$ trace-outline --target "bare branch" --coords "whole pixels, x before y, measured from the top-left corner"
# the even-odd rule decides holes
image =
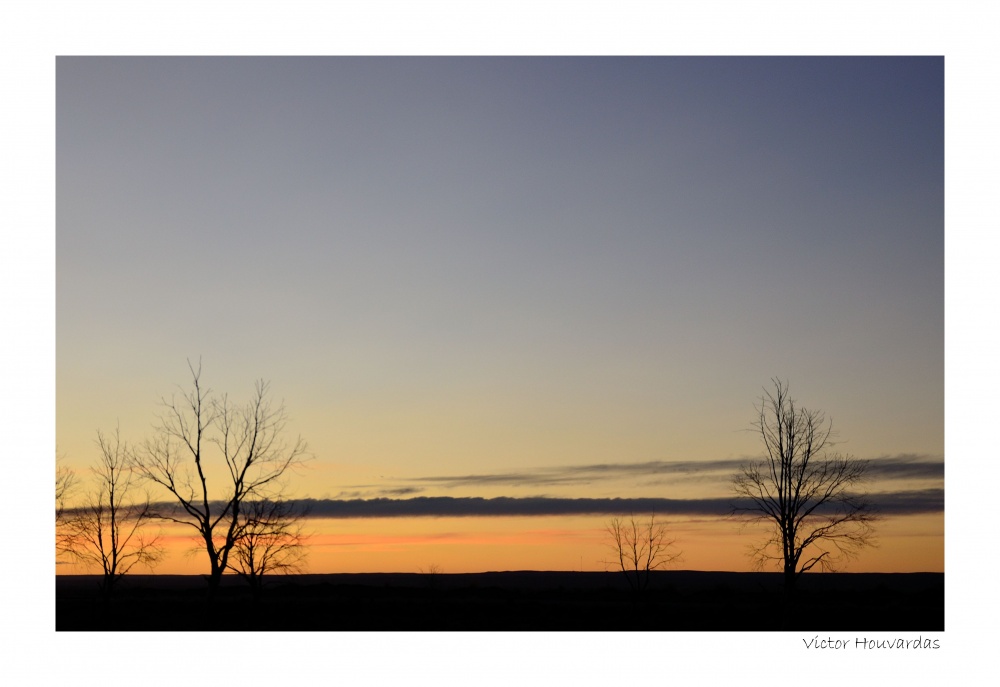
[[[58,522],[62,516],[65,506],[67,500],[75,489],[78,483],[75,473],[69,468],[63,465],[59,465],[57,460],[55,483],[56,517]]]
[[[278,494],[274,498],[258,499],[244,503],[236,532],[231,567],[249,583],[255,596],[259,596],[265,575],[278,573],[289,574],[303,571],[306,554],[305,542],[306,538],[303,526],[304,511],[298,511]]]

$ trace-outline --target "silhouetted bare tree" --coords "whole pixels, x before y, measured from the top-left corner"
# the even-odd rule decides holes
[[[66,525],[65,508],[66,502],[70,495],[75,489],[78,483],[76,475],[70,468],[60,464],[60,460],[57,456],[55,480],[55,519],[56,535],[55,539],[56,545],[56,565],[60,563],[59,557],[62,552],[62,541],[66,534]]]
[[[64,465],[59,465],[57,458],[57,463],[55,479],[56,517],[58,524],[63,514],[66,500],[75,488],[77,484],[77,479],[75,473],[69,468]]]
[[[148,495],[137,496],[137,481],[130,462],[129,449],[116,430],[111,438],[99,431],[97,436],[100,458],[92,469],[93,488],[84,498],[83,506],[71,509],[62,509],[57,536],[57,549],[82,563],[99,567],[102,572],[101,590],[106,595],[110,595],[116,583],[136,565],[153,566],[159,561],[162,551],[157,542],[157,537],[148,535],[144,528],[152,515]],[[62,496],[72,484],[67,477],[57,488],[57,494],[62,486]]]
[[[296,509],[295,505],[278,497],[243,502],[230,563],[231,568],[248,582],[255,597],[260,595],[265,574],[281,573],[286,574],[297,573],[303,570],[306,555],[305,538],[302,522],[304,512]]]
[[[286,472],[304,460],[306,446],[300,437],[289,443],[283,439],[288,417],[283,404],[271,405],[268,382],[262,380],[255,383],[253,395],[245,405],[232,404],[226,395],[217,396],[201,386],[201,365],[196,369],[189,363],[193,387],[180,398],[162,399],[163,410],[155,436],[144,444],[138,453],[137,468],[145,478],[166,490],[177,502],[176,508],[159,510],[157,516],[195,529],[209,560],[209,593],[215,593],[239,537],[243,506],[256,498],[263,498]],[[218,485],[210,490],[209,480]]]
[[[839,562],[856,556],[861,549],[874,544],[875,509],[866,494],[856,490],[864,483],[867,463],[854,457],[827,453],[832,444],[832,421],[828,423],[823,413],[798,406],[789,394],[787,383],[773,379],[774,390],[761,396],[754,428],[764,443],[766,455],[762,460],[744,465],[733,479],[733,489],[739,499],[732,512],[749,524],[764,523],[771,533],[762,544],[752,547],[751,554],[758,570],[775,560],[783,569],[785,589],[792,592],[799,576],[812,569],[834,570]]]
[[[680,559],[681,553],[672,551],[676,541],[668,538],[666,524],[656,520],[655,515],[650,515],[648,521],[630,515],[613,517],[606,527],[606,531],[610,539],[610,545],[616,555],[616,560],[611,563],[623,573],[633,591],[640,592],[645,590],[648,586],[651,571],[664,567]]]

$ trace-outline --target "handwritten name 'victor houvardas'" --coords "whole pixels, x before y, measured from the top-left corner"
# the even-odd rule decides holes
[[[823,649],[834,650],[855,649],[878,650],[904,650],[937,649],[941,648],[939,639],[919,637],[914,639],[896,638],[879,638],[875,639],[858,637],[847,639],[822,638],[818,634],[812,638],[802,638],[806,649]]]

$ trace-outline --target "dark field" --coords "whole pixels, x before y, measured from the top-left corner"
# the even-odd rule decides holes
[[[244,582],[227,576],[214,599],[208,602],[206,581],[198,576],[132,576],[124,578],[111,601],[103,601],[97,592],[97,576],[56,576],[56,631],[124,630],[409,631],[433,630],[576,631],[656,630],[662,631],[944,631],[944,575],[939,573],[850,573],[805,575],[793,598],[782,594],[780,574],[673,571],[654,572],[648,589],[639,595],[631,591],[621,573],[499,572],[469,574],[335,574],[274,577],[257,600]]]

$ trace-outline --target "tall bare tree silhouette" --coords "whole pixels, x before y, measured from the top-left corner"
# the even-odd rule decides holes
[[[794,591],[798,577],[810,570],[835,570],[844,560],[856,557],[861,549],[874,544],[874,524],[878,516],[866,493],[857,490],[865,483],[867,463],[854,457],[826,452],[832,445],[832,424],[823,413],[798,406],[789,394],[788,384],[773,378],[774,391],[764,391],[752,429],[758,433],[765,447],[765,458],[745,464],[733,479],[733,490],[738,498],[732,513],[748,524],[764,524],[770,533],[761,544],[750,547],[756,568],[761,569],[776,561],[783,571],[785,590]]]
[[[240,537],[244,505],[256,499],[267,499],[269,492],[288,471],[306,459],[306,445],[300,437],[290,442],[284,439],[287,417],[283,403],[271,404],[269,383],[262,380],[256,381],[251,399],[244,404],[233,404],[225,394],[217,395],[201,385],[201,364],[196,368],[188,361],[192,379],[191,388],[179,398],[162,399],[163,410],[154,436],[146,441],[137,453],[137,469],[146,479],[164,489],[176,502],[175,507],[158,510],[157,516],[194,529],[209,559],[209,594],[215,593]]]
[[[102,572],[100,587],[105,596],[110,596],[116,583],[136,565],[154,566],[163,555],[156,536],[150,536],[146,527],[152,515],[148,494],[138,495],[138,480],[132,464],[129,446],[120,439],[118,428],[110,438],[99,431],[97,436],[100,458],[91,470],[93,479],[92,490],[85,495],[83,505],[76,508],[61,508],[66,489],[73,487],[68,477],[57,484],[57,550],[85,564],[99,567]]]

